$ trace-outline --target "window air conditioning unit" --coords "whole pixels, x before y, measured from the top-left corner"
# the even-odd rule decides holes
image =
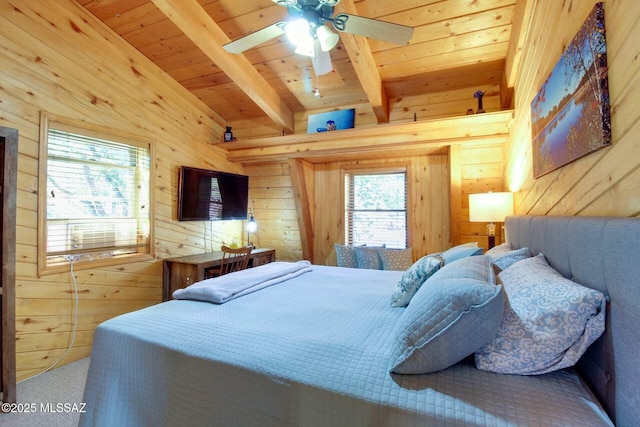
[[[111,221],[106,223],[91,223],[69,224],[69,233],[68,240],[69,250],[76,250],[106,247],[111,247],[115,246],[116,238],[116,224]]]
[[[104,248],[108,250],[121,247],[131,247],[137,245],[138,233],[137,220],[129,218],[111,219],[105,222],[89,221],[50,220],[47,224],[48,231],[47,246],[47,253],[55,255],[78,251],[91,251]]]

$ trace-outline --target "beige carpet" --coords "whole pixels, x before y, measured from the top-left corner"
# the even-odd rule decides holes
[[[23,427],[77,427],[80,415],[77,411],[81,409],[84,386],[89,364],[89,358],[85,358],[55,369],[36,377],[18,383],[16,392],[18,403],[23,409],[36,412],[6,413],[0,413],[0,426]]]

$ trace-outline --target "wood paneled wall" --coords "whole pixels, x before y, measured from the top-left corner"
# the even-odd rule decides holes
[[[468,194],[503,190],[502,170],[503,144],[493,144],[463,144],[444,149],[439,154],[421,155],[411,157],[389,156],[385,159],[350,161],[335,160],[318,163],[296,160],[266,164],[245,165],[245,171],[250,177],[250,191],[253,208],[259,227],[254,243],[258,246],[276,248],[279,260],[309,259],[318,264],[335,265],[334,243],[344,243],[343,175],[345,170],[356,168],[370,169],[392,165],[407,166],[409,183],[409,196],[410,242],[415,260],[425,254],[443,250],[460,243],[476,241],[483,247],[488,247],[486,223],[469,223]],[[503,240],[498,227],[496,242]],[[297,187],[293,182],[297,172],[299,182]]]
[[[250,176],[250,197],[251,203],[248,209],[254,213],[258,226],[258,231],[250,238],[256,247],[267,247],[276,249],[276,256],[279,261],[297,261],[303,259],[302,254],[300,234],[292,184],[290,167],[288,163],[277,162],[270,164],[255,164],[246,166],[244,172]]]
[[[410,245],[413,249],[414,260],[426,254],[442,250],[450,246],[449,197],[449,176],[448,157],[446,153],[401,158],[393,158],[383,161],[379,160],[321,163],[314,165],[314,194],[313,201],[315,208],[313,222],[314,240],[313,244],[314,262],[320,264],[335,265],[334,243],[345,243],[344,206],[343,191],[344,185],[344,171],[353,168],[373,169],[377,167],[383,168],[393,165],[406,165],[408,174],[409,222]]]
[[[153,171],[156,175],[155,202],[155,258],[201,252],[212,244],[219,247],[221,241],[242,237],[242,222],[218,222],[211,231],[202,223],[180,223],[176,221],[176,188],[179,165],[186,165],[238,172],[243,168],[228,162],[222,151],[202,141],[219,141],[222,129],[211,119],[215,114],[72,0],[45,2],[1,0],[0,8],[0,125],[19,129],[16,293],[17,375],[19,380],[43,371],[61,356],[70,342],[73,319],[73,286],[70,274],[55,274],[38,277],[36,265],[39,125],[40,112],[45,111],[152,140],[156,147]],[[79,294],[78,330],[74,346],[61,364],[89,355],[94,328],[101,322],[116,315],[161,302],[161,261],[157,260],[151,262],[126,264],[105,268],[75,271]]]
[[[506,160],[505,178],[507,187],[515,192],[516,212],[522,214],[551,215],[591,215],[640,216],[640,109],[637,104],[640,91],[640,62],[638,58],[638,41],[640,37],[640,2],[634,0],[604,1],[613,143],[607,147],[537,179],[532,176],[531,101],[559,59],[565,46],[570,42],[595,4],[596,0],[575,2],[537,1],[523,55],[522,65],[516,80],[515,93],[516,124],[505,152]]]
[[[334,243],[344,243],[343,174],[345,169],[387,167],[391,165],[403,165],[407,167],[409,183],[409,196],[410,242],[415,260],[425,254],[442,250],[450,247],[449,183],[450,173],[447,153],[383,160],[335,161],[315,164],[306,162],[299,174],[304,175],[300,198],[310,205],[296,208],[296,191],[292,181],[292,167],[290,163],[253,164],[245,166],[245,173],[250,175],[250,191],[253,208],[259,227],[255,241],[258,246],[276,248],[279,260],[296,260],[307,258],[318,264],[335,265]],[[301,222],[301,215],[309,218]],[[306,229],[310,235],[301,235]]]
[[[476,90],[482,90],[485,94],[483,101],[483,109],[487,112],[494,112],[501,111],[504,101],[501,97],[499,85],[479,85],[464,89],[450,90],[439,87],[431,93],[418,95],[406,94],[399,94],[389,100],[390,123],[401,123],[419,120],[435,119],[465,115],[468,109],[477,110],[477,99],[472,96]],[[261,121],[234,121],[233,131],[240,141],[255,138],[274,136],[274,125],[268,118]],[[355,128],[377,126],[377,119],[369,103],[350,105],[342,105],[340,109],[355,109]],[[321,113],[337,109],[322,107],[322,98],[319,99],[317,110],[295,113],[295,134],[306,134],[309,114]]]
[[[487,223],[475,223],[469,222],[469,194],[506,191],[503,188],[503,165],[502,161],[503,155],[503,144],[498,145],[476,146],[461,147],[460,154],[460,176],[461,182],[460,191],[461,197],[459,229],[460,233],[460,240],[454,243],[478,242],[479,246],[488,250]],[[501,226],[496,226],[496,245],[502,242],[502,233]]]

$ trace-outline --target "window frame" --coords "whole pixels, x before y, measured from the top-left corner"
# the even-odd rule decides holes
[[[117,255],[111,257],[88,260],[79,259],[74,262],[74,270],[79,270],[146,261],[154,259],[154,238],[155,174],[153,173],[154,145],[151,140],[142,138],[128,133],[82,122],[48,113],[41,112],[40,124],[39,159],[38,184],[38,208],[37,219],[38,223],[37,256],[38,276],[69,271],[69,262],[50,263],[47,257],[48,235],[47,204],[48,137],[50,129],[65,131],[85,136],[103,139],[135,147],[148,149],[149,161],[149,225],[147,241],[145,245],[140,246],[137,253]]]
[[[406,206],[405,210],[406,216],[406,249],[412,248],[411,225],[411,190],[410,186],[411,178],[410,164],[400,163],[398,164],[391,164],[382,166],[370,165],[361,165],[346,167],[342,168],[342,208],[343,206],[342,217],[344,226],[343,235],[345,244],[351,244],[349,240],[349,190],[347,180],[348,175],[369,175],[384,174],[405,173],[405,193]]]

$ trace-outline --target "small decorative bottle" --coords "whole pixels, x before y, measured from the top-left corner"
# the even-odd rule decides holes
[[[232,128],[229,126],[227,126],[225,131],[224,134],[224,142],[231,142],[233,141],[233,137]]]
[[[485,93],[479,90],[474,93],[474,97],[478,99],[478,109],[476,112],[476,114],[483,113],[485,113],[485,110],[483,108],[482,97],[483,99],[484,94]]]

